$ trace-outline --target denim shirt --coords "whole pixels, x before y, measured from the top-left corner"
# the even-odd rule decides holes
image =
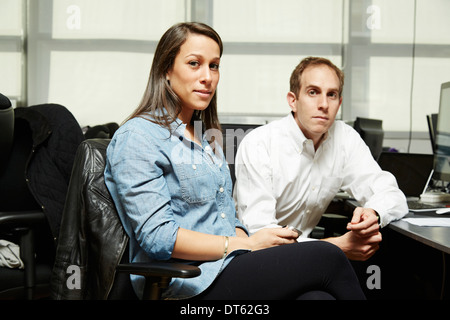
[[[154,260],[170,260],[179,227],[205,233],[226,236],[236,236],[235,227],[246,230],[236,217],[235,205],[231,195],[232,189],[230,174],[222,149],[218,147],[215,152],[203,136],[201,146],[184,137],[185,126],[179,120],[171,124],[172,134],[166,128],[142,118],[132,118],[117,130],[107,149],[107,161],[105,171],[105,182],[115,203],[119,216],[130,239],[130,262],[146,262]],[[201,270],[201,276],[189,279],[173,278],[169,287],[163,294],[163,298],[187,298],[197,295],[207,288],[233,257],[241,251],[237,251],[229,254],[225,259],[203,262],[194,262]],[[142,296],[144,281],[142,276],[131,276],[132,284],[138,296]]]

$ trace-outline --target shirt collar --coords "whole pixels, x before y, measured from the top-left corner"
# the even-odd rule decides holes
[[[171,123],[170,124],[170,130],[174,133],[175,133],[179,136],[184,136],[184,133],[187,125],[177,118],[176,120]]]
[[[301,152],[303,150],[304,144],[307,140],[303,133],[296,122],[293,113],[291,112],[286,118],[286,124],[285,128],[288,136],[293,139],[294,144],[298,147],[299,147]]]

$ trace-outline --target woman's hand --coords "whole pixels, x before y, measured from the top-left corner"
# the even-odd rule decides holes
[[[228,247],[225,247],[227,243],[224,236],[206,234],[181,228],[178,228],[177,238],[171,257],[180,259],[201,261],[212,260],[216,260],[222,258],[225,252],[229,253],[235,250],[242,249],[252,250],[252,251],[285,244],[294,243],[298,236],[297,232],[286,228],[269,228],[263,229],[248,237],[243,230],[236,228],[236,237],[228,237]]]
[[[249,237],[245,238],[240,237],[234,238],[230,238],[230,251],[238,249],[248,249],[253,251],[286,244],[295,243],[298,236],[297,232],[290,229],[286,228],[265,228],[260,230]]]

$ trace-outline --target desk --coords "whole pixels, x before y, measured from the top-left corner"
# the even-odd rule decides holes
[[[391,229],[417,241],[446,253],[450,254],[450,227],[426,227],[418,226],[414,225],[402,220],[398,220],[390,223],[388,227]],[[430,217],[429,215],[425,215],[418,213],[409,213],[406,217],[410,218],[419,217]],[[445,217],[444,215],[439,217]],[[447,217],[450,219],[450,216]]]
[[[449,259],[450,255],[450,227],[427,227],[414,225],[402,220],[398,220],[390,223],[386,228],[387,236],[387,246],[385,247],[389,261],[387,264],[389,273],[390,289],[389,293],[392,298],[400,297],[400,299],[420,299],[445,300],[450,299],[450,283],[449,279],[450,271]],[[430,217],[415,213],[409,213],[406,217],[410,218],[419,217]]]
[[[387,227],[392,230],[393,230],[433,248],[437,249],[445,253],[450,254],[450,227],[423,227],[414,225],[402,220],[398,220],[390,223]],[[426,218],[433,217],[429,214],[423,213],[414,213],[410,212],[404,218],[412,218],[416,217],[421,218]],[[346,200],[346,205],[349,206],[351,211],[358,206],[358,202],[352,199]],[[447,216],[450,220],[450,215],[439,215],[440,219]]]
[[[382,289],[374,298],[387,299],[450,299],[450,259],[450,227],[425,227],[414,225],[402,220],[392,222],[382,230],[383,240],[380,245],[380,251],[373,257],[378,258],[375,262],[372,258],[367,261],[366,265],[375,264],[380,266],[383,273]],[[404,218],[430,218],[430,214],[424,213],[408,213]],[[345,200],[348,212],[352,212],[359,204],[354,200]],[[368,292],[369,297],[375,293]]]

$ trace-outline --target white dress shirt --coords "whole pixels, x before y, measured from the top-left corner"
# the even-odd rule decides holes
[[[234,195],[239,218],[252,234],[262,228],[288,225],[293,226],[302,231],[302,237],[307,237],[316,225],[332,200],[339,190],[346,191],[364,207],[372,208],[380,215],[382,227],[408,213],[405,195],[399,190],[395,177],[390,173],[382,170],[373,158],[368,147],[355,130],[341,121],[335,121],[317,150],[314,149],[313,141],[305,137],[295,121],[293,115],[290,115],[255,129],[246,135],[239,146],[236,158],[236,179]]]

